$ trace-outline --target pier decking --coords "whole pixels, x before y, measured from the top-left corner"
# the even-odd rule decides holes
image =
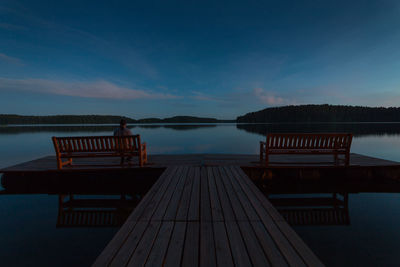
[[[321,262],[288,225],[275,208],[255,186],[238,166],[203,167],[187,166],[169,166],[139,204],[116,235],[97,259],[93,266],[255,266],[322,266]]]
[[[145,164],[145,168],[165,168],[166,166],[177,165],[204,166],[235,165],[245,167],[260,167],[259,156],[254,154],[192,154],[176,155],[157,154],[148,156],[148,160],[149,164]],[[269,169],[286,168],[304,168],[308,167],[315,168],[337,168],[332,161],[332,156],[328,155],[272,155]],[[120,165],[120,160],[115,158],[86,158],[84,159],[74,159],[73,166],[65,166],[61,171],[64,172],[71,172],[115,170],[139,168],[136,158],[129,164]],[[50,172],[60,172],[57,168],[56,156],[46,156],[37,159],[0,169],[0,173],[19,173]],[[376,158],[354,153],[351,154],[349,167],[377,167],[381,166],[388,167],[400,167],[400,163],[392,161]]]

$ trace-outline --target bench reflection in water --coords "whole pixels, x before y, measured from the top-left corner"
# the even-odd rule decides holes
[[[99,196],[89,198],[71,194],[69,195],[59,195],[57,223],[56,227],[117,227],[122,225],[137,205],[142,197],[142,195],[130,195],[132,196],[121,195],[117,198],[112,198],[109,196],[103,196],[103,198],[99,198]]]
[[[338,194],[337,192],[326,196],[282,195],[275,196],[271,195],[268,197],[270,201],[277,209],[289,224],[294,225],[350,225],[350,219],[348,205],[348,193]]]

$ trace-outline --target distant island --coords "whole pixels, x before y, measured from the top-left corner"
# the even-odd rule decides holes
[[[248,113],[242,116],[237,117],[237,123],[270,123],[293,122],[400,122],[400,108],[396,107],[391,107],[387,108],[383,107],[370,107],[356,106],[334,105],[322,104],[324,105],[306,105],[288,106],[267,108],[259,111]]]
[[[213,118],[205,118],[189,116],[178,116],[167,118],[162,119],[158,118],[152,118],[138,119],[138,120],[123,116],[99,115],[63,115],[41,116],[28,116],[9,114],[0,114],[0,125],[25,124],[118,124],[121,119],[125,119],[129,123],[218,123],[235,122],[235,120],[220,120]]]
[[[318,105],[310,104],[308,105],[296,105],[268,108],[258,111],[248,113],[242,116],[237,117],[236,120],[221,120],[214,118],[207,118],[191,116],[177,116],[166,118],[151,118],[135,119],[124,116],[102,115],[61,115],[39,116],[29,116],[10,114],[0,114],[0,125],[27,124],[118,124],[121,119],[125,119],[129,123],[137,123],[148,124],[157,123],[161,124],[178,123],[280,123],[290,123],[339,122],[400,122],[400,107],[366,107],[360,106],[330,105],[326,104]]]

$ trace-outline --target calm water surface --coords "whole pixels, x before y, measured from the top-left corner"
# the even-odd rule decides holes
[[[89,266],[117,231],[118,227],[56,227],[59,208],[58,195],[0,195],[0,265],[9,266]],[[359,153],[391,160],[400,161],[400,124],[381,123],[377,124],[364,124],[280,124],[252,125],[221,124],[203,125],[132,125],[131,129],[135,134],[139,134],[148,145],[148,154],[222,153],[257,154],[259,141],[264,139],[267,132],[326,132],[338,131],[353,132],[355,136],[352,146],[352,152]],[[348,209],[350,220],[350,225],[320,226],[294,226],[295,230],[327,266],[400,266],[400,193],[361,193],[349,195]],[[101,125],[93,126],[44,126],[0,126],[0,168],[36,158],[54,154],[50,136],[110,135],[114,126]]]

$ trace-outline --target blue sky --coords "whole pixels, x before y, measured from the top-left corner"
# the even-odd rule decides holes
[[[379,106],[400,106],[400,1],[103,1],[0,1],[0,113],[9,113],[43,115],[52,114],[99,114],[124,115],[136,118],[187,115],[230,118],[267,107],[294,104],[322,103]]]

